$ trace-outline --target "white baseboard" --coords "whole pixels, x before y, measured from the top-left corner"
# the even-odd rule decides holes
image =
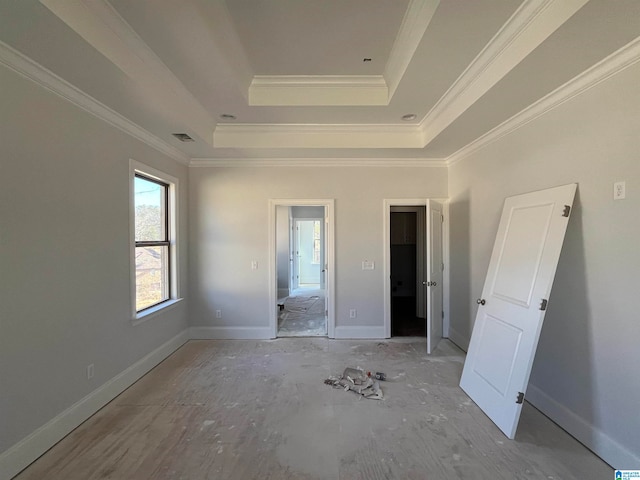
[[[274,333],[270,327],[210,327],[189,327],[190,339],[270,339],[274,338]]]
[[[385,330],[384,326],[336,326],[334,332],[334,339],[385,339]]]
[[[189,340],[188,331],[186,330],[171,339],[77,402],[0,455],[0,478],[9,479],[16,475],[109,402]]]
[[[470,341],[466,336],[462,335],[454,329],[450,327],[449,330],[449,337],[448,335],[449,340],[459,347],[461,349],[467,353]]]
[[[529,384],[527,388],[526,400],[582,443],[615,469],[637,469],[640,464],[640,453],[632,452],[618,443],[606,434],[549,396],[533,384]]]

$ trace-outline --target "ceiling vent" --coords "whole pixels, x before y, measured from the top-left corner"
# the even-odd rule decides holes
[[[172,135],[182,142],[194,142],[194,139],[187,134],[185,133],[173,133]]]

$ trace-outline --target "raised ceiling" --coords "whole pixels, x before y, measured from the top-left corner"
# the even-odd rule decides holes
[[[639,58],[640,2],[631,0],[270,0],[7,0],[0,3],[0,62],[51,89],[180,160],[194,164],[259,164],[273,160],[304,164],[324,161],[399,164],[444,163],[504,131],[567,99]],[[196,141],[182,144],[171,133],[186,132]],[[402,121],[404,114],[415,114],[414,120]]]

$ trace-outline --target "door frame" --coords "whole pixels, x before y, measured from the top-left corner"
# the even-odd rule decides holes
[[[335,242],[334,213],[335,199],[268,199],[268,247],[269,271],[268,275],[269,301],[269,327],[271,331],[271,338],[277,338],[277,314],[276,310],[277,298],[277,253],[276,230],[276,211],[278,206],[321,206],[325,208],[325,230],[326,234],[325,257],[325,268],[325,288],[327,316],[327,336],[335,339]]]
[[[383,278],[384,290],[383,294],[384,306],[384,311],[383,315],[385,338],[391,338],[391,260],[390,250],[391,246],[390,235],[390,223],[391,207],[418,206],[427,206],[427,198],[394,198],[394,199],[383,199]],[[449,314],[450,310],[449,305],[449,273],[450,269],[449,248],[449,209],[448,198],[433,198],[433,200],[440,202],[443,206],[444,223],[443,226],[443,260],[445,264],[445,268],[443,272],[443,308],[444,312],[443,327],[443,337],[448,339],[450,319]],[[423,235],[425,243],[427,237]],[[427,254],[425,245],[425,253]]]

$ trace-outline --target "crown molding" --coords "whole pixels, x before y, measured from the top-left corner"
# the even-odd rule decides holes
[[[214,132],[214,147],[233,148],[423,148],[419,128],[415,125],[381,124],[334,125],[312,124],[218,124]]]
[[[410,0],[409,5],[406,11],[400,28],[393,45],[387,62],[384,71],[384,75],[388,88],[388,104],[393,96],[428,27],[441,0]]]
[[[446,164],[450,167],[488,145],[508,135],[523,126],[587,91],[608,79],[640,61],[640,37],[637,38],[545,96],[483,135],[447,157]]]
[[[177,115],[181,123],[209,143],[215,121],[192,94],[107,0],[39,0],[44,6],[142,88],[141,91],[155,99],[162,99],[158,106]]]
[[[100,102],[36,62],[4,43],[0,41],[0,63],[8,68],[68,101],[78,107],[146,144],[182,164],[189,165],[189,157],[179,150]]]
[[[294,75],[255,75],[249,89],[249,105],[256,106],[341,106],[388,105],[388,89],[384,77],[380,75],[320,75],[316,76]]]
[[[446,159],[412,158],[389,159],[361,158],[272,158],[268,159],[240,158],[193,158],[189,164],[190,167],[198,168],[201,167],[231,167],[242,168],[265,167],[391,167],[395,168],[436,167],[446,167]]]
[[[422,131],[423,146],[428,144],[482,96],[583,6],[589,1],[587,0],[526,0],[488,43],[426,115],[419,124]]]

